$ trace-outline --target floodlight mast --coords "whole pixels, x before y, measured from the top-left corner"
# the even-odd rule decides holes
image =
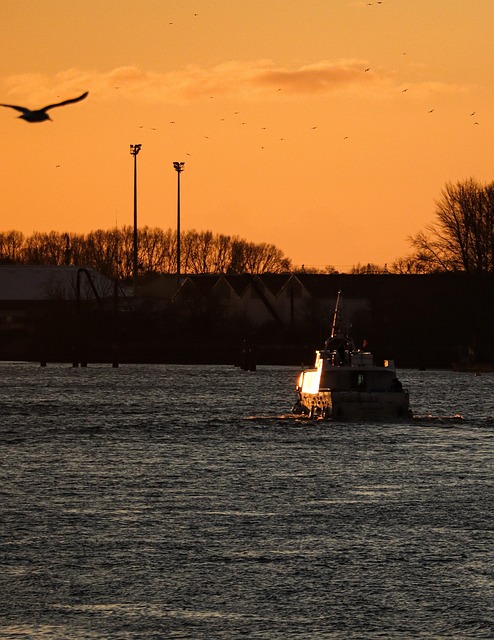
[[[134,182],[133,205],[133,295],[136,295],[138,271],[138,234],[137,211],[137,158],[142,146],[141,144],[130,144],[130,152],[134,159]]]
[[[185,162],[173,162],[173,166],[177,174],[177,289],[180,285],[181,275],[181,232],[180,225],[181,221],[180,219],[181,215],[180,208],[181,195],[180,190],[180,176],[184,169]]]

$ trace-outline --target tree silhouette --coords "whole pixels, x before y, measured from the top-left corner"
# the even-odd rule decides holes
[[[52,231],[47,233],[35,232],[26,238],[18,231],[0,232],[0,263],[46,265],[70,265],[91,267],[110,278],[131,281],[133,273],[133,227],[126,226],[118,229],[92,231],[86,235]],[[269,272],[274,273],[289,272],[292,267],[291,262],[276,245],[264,243],[256,244],[237,237],[203,231],[192,230],[181,233],[181,273],[198,274],[207,273],[226,274],[253,273],[257,274]],[[176,273],[176,231],[145,227],[139,229],[138,262],[140,276]]]
[[[421,265],[422,269],[427,272],[440,271],[463,271],[469,273],[494,273],[494,182],[483,185],[472,177],[454,184],[448,182],[442,191],[440,199],[436,203],[436,222],[409,239],[417,252],[408,259],[417,266]]]

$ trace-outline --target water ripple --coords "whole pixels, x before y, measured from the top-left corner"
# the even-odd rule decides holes
[[[415,419],[409,423],[350,425],[300,420],[289,414],[297,370],[283,367],[261,367],[255,374],[230,367],[139,366],[71,368],[61,365],[44,368],[3,363],[0,396],[2,463],[0,470],[0,638],[35,639],[248,638],[265,639],[494,638],[494,520],[493,477],[494,377],[442,372],[403,371],[399,375],[411,392]]]

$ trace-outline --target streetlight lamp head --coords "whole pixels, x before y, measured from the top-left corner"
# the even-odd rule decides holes
[[[174,169],[178,172],[182,172],[184,169],[185,162],[173,162]]]
[[[136,156],[139,152],[141,150],[142,144],[130,144],[130,151],[131,155]]]

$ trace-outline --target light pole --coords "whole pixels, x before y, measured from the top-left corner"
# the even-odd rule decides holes
[[[180,285],[180,268],[181,264],[180,241],[180,237],[181,233],[180,228],[180,176],[184,169],[185,162],[173,162],[173,166],[177,173],[177,239],[177,289]]]
[[[133,213],[133,225],[134,223],[133,231],[133,293],[135,298],[137,285],[138,263],[138,242],[137,219],[137,156],[140,151],[142,144],[130,144],[130,152],[134,159],[134,190]]]

